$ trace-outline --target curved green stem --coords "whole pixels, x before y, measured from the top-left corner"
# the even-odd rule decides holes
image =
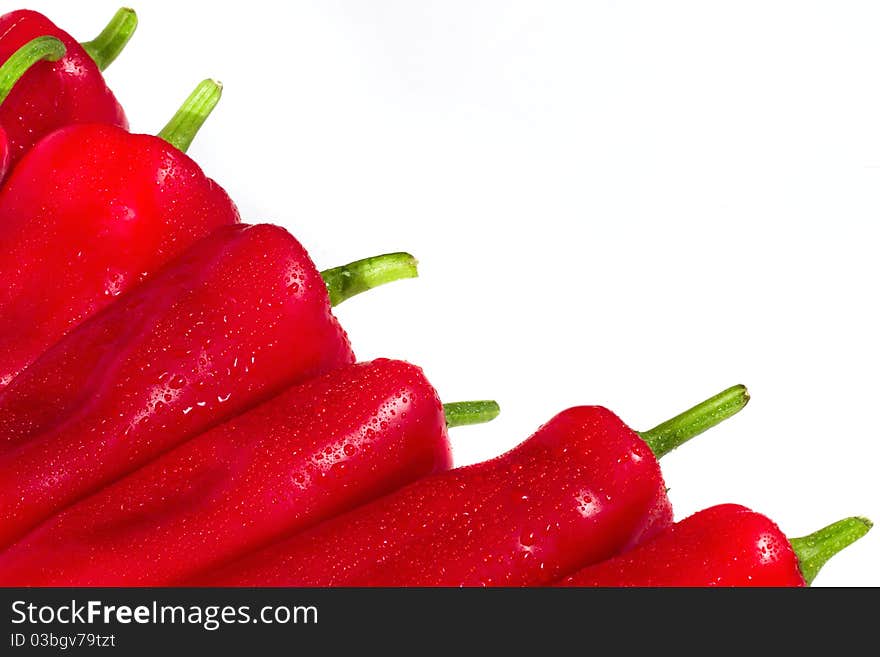
[[[834,523],[807,536],[791,539],[790,542],[797,557],[800,569],[808,586],[812,583],[819,571],[830,558],[862,537],[870,530],[873,524],[869,519],[862,517],[849,517]]]
[[[444,404],[443,408],[446,419],[447,427],[451,428],[461,426],[486,423],[496,418],[500,412],[500,408],[497,402],[490,400],[476,401],[456,402]]]
[[[748,390],[742,385],[736,385],[722,392],[648,431],[639,433],[657,457],[661,457],[701,433],[734,415],[744,408],[749,400]]]
[[[0,68],[0,104],[4,101],[14,86],[24,74],[36,63],[42,61],[55,62],[66,54],[66,47],[59,39],[49,36],[40,36],[28,42],[13,53]]]
[[[157,135],[183,152],[187,151],[199,130],[218,103],[222,94],[222,84],[214,80],[207,79],[200,82],[184,103],[163,129]]]
[[[331,305],[335,306],[356,295],[381,285],[401,279],[418,277],[417,261],[411,254],[399,252],[367,258],[321,272],[329,293]]]
[[[95,39],[80,44],[87,53],[93,59],[100,70],[104,71],[115,60],[125,47],[136,30],[138,23],[138,19],[134,10],[129,8],[120,8],[107,25]]]

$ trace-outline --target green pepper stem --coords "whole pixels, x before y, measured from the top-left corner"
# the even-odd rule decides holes
[[[750,399],[746,386],[736,385],[722,392],[648,431],[639,434],[658,458],[663,456],[701,433],[734,415],[744,408]]]
[[[809,535],[789,540],[797,558],[801,572],[807,584],[810,585],[820,570],[829,559],[865,535],[874,524],[868,519],[863,517],[849,517],[836,522]]]
[[[216,80],[206,79],[199,83],[177,112],[157,135],[183,152],[187,151],[199,130],[219,102],[222,92],[222,84]]]
[[[384,284],[402,279],[418,277],[417,260],[409,253],[397,252],[367,258],[320,272],[328,288],[331,305],[335,306],[356,295]]]
[[[66,54],[66,47],[59,39],[49,36],[41,36],[35,38],[22,46],[7,59],[0,68],[0,104],[5,100],[14,86],[24,74],[36,63],[42,61],[55,62]]]
[[[476,401],[456,402],[444,404],[443,408],[448,428],[467,425],[480,424],[488,422],[496,418],[500,412],[500,408],[497,402],[492,400]]]
[[[107,25],[95,39],[80,44],[87,53],[95,62],[100,71],[104,71],[121,53],[133,35],[138,25],[138,19],[134,10],[129,8],[120,8]]]

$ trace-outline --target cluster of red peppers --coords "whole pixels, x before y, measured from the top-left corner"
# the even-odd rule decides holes
[[[157,136],[134,134],[101,73],[120,53],[138,25],[133,10],[121,9],[96,39],[81,44],[37,12],[16,11],[0,17],[0,276],[0,555],[0,586],[538,586],[804,586],[828,558],[868,532],[869,521],[850,517],[806,537],[790,540],[767,518],[738,505],[714,506],[675,524],[658,458],[742,409],[749,399],[745,387],[735,386],[646,432],[636,432],[602,406],[564,409],[515,449],[488,462],[454,469],[446,428],[491,420],[499,411],[493,400],[443,404],[420,368],[399,360],[358,361],[331,308],[359,292],[417,274],[414,257],[391,252],[319,272],[298,240],[277,225],[244,225],[230,196],[184,153],[220,98],[221,87],[210,79],[202,82]]]

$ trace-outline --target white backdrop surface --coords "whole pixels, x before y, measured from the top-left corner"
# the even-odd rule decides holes
[[[292,230],[322,268],[384,251],[409,250],[421,261],[421,277],[360,296],[337,310],[361,358],[398,357],[420,364],[446,400],[495,397],[504,411],[490,426],[457,429],[452,437],[459,465],[490,457],[515,445],[558,411],[575,404],[605,404],[636,429],[645,429],[736,382],[749,385],[753,401],[742,414],[663,459],[664,472],[678,518],[719,502],[739,502],[771,516],[792,537],[850,514],[880,518],[878,408],[878,225],[880,218],[880,4],[869,2],[703,2],[407,1],[179,2],[152,0],[139,4],[140,30],[107,74],[136,131],[156,133],[198,80],[211,76],[224,82],[224,99],[189,151],[231,194],[248,222],[271,221]],[[816,586],[880,585],[878,529],[825,567]],[[80,39],[92,38],[118,6],[116,1],[30,3]]]

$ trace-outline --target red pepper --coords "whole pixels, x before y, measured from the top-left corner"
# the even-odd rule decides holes
[[[641,436],[604,407],[575,407],[560,413],[519,446],[494,460],[424,478],[387,496],[250,555],[192,582],[199,585],[255,586],[420,586],[535,585],[548,583],[582,565],[603,560],[646,539],[671,524],[671,509],[655,454],[661,454],[741,409],[748,399],[744,387],[734,387]]]
[[[54,512],[141,465],[185,440],[269,397],[285,387],[348,364],[354,360],[347,337],[330,311],[328,288],[335,303],[366,288],[415,274],[414,260],[405,253],[380,256],[325,272],[326,283],[298,242],[283,229],[269,225],[222,227],[154,276],[66,335],[0,393],[0,546],[7,544]]]
[[[866,534],[872,524],[865,518],[852,517],[837,522],[808,536],[789,540],[769,518],[738,505],[724,504],[701,511],[675,524],[642,545],[604,562],[589,566],[562,580],[561,585],[591,587],[702,587],[717,586],[802,587],[812,582],[821,567],[835,554]]]
[[[8,57],[0,68],[0,106],[4,103],[13,87],[27,71],[39,62],[45,61],[49,62],[56,61],[63,56],[66,50],[64,44],[58,39],[48,36],[43,36],[36,38],[22,46]],[[4,180],[10,164],[11,158],[9,135],[0,125],[0,181]]]
[[[94,124],[69,126],[55,132],[39,142],[13,170],[0,194],[0,362],[0,389],[68,331],[218,226],[238,223],[239,215],[228,195],[182,152],[219,99],[220,89],[216,82],[202,82],[162,133],[165,138],[131,134],[117,127]]]
[[[53,36],[63,43],[65,52],[57,61],[33,66],[10,91],[8,97],[0,106],[0,123],[5,129],[9,138],[11,165],[16,162],[43,137],[61,127],[77,123],[101,123],[127,129],[128,123],[123,110],[106,84],[101,73],[117,56],[133,33],[137,24],[136,14],[131,9],[121,9],[97,39],[83,45],[42,15],[34,11],[18,10],[0,16],[0,62],[4,62],[20,48],[37,37]]]
[[[1,125],[0,127],[0,179],[1,181],[6,174],[6,172],[9,167],[9,141],[6,137],[6,132]]]
[[[4,129],[0,125],[0,180],[4,179],[8,169],[9,163],[9,146],[7,134]]]
[[[256,408],[194,438],[99,492],[60,512],[0,554],[0,586],[165,586],[263,545],[285,533],[300,530],[429,474],[452,467],[443,409],[434,390],[419,368],[404,362],[383,359],[350,366],[291,388]],[[484,410],[490,420],[498,411],[494,402],[469,402],[464,410]],[[445,408],[450,426],[461,420],[459,403]]]

